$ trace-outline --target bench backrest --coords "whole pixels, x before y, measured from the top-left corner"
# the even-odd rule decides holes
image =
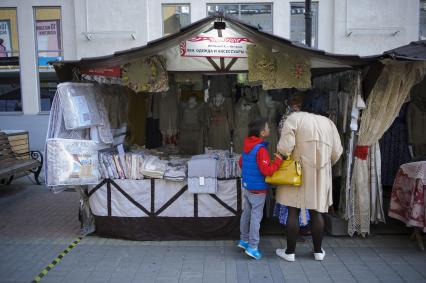
[[[0,132],[0,162],[11,160],[15,160],[16,158],[14,153],[9,142],[8,137],[4,132]]]

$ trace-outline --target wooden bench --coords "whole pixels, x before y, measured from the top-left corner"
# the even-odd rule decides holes
[[[42,167],[43,161],[43,157],[40,151],[31,151],[24,153],[17,154],[13,150],[9,141],[7,134],[3,132],[0,132],[0,183],[6,184],[10,184],[15,177],[24,174],[33,173],[36,182],[39,186],[41,184],[38,178]],[[31,158],[25,157],[27,156]]]

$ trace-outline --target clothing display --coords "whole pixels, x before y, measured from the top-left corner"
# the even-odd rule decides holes
[[[178,95],[176,87],[170,87],[169,91],[159,95],[159,125],[160,131],[162,135],[162,139],[163,145],[172,144],[177,146],[178,122]]]
[[[202,193],[215,194],[217,191],[217,159],[209,155],[196,155],[191,158],[188,162],[188,191],[192,193]]]
[[[168,90],[168,77],[167,72],[166,61],[164,57],[160,55],[153,55],[136,60],[131,63],[126,64],[122,66],[122,76],[123,84],[127,86],[131,89],[136,92],[163,92]]]
[[[148,149],[157,148],[162,146],[162,137],[160,129],[160,123],[159,119],[160,115],[160,105],[159,101],[161,96],[157,94],[150,93],[148,97],[148,101],[147,106],[148,108],[146,124],[146,146]]]
[[[233,114],[232,102],[230,98],[225,97],[221,96],[216,96],[211,98],[208,104],[207,110],[208,124],[208,146],[217,149],[229,149],[231,140],[231,131],[234,125]]]
[[[259,115],[258,106],[254,103],[250,103],[245,97],[241,97],[236,106],[234,112],[234,120],[235,124],[233,136],[233,140],[234,152],[242,153],[244,140],[248,133],[248,124]]]
[[[311,76],[309,59],[300,55],[280,52],[275,52],[273,53],[271,48],[267,48],[259,45],[251,45],[247,47],[249,79],[250,82],[256,82],[261,81],[263,90],[287,88],[309,88],[311,85]]]
[[[194,104],[187,102],[182,105],[181,115],[179,121],[179,131],[180,129],[178,145],[181,153],[186,154],[199,154],[203,152],[204,144],[205,123],[204,114],[204,103],[197,103],[196,104],[194,100]]]
[[[46,144],[47,177],[46,182],[48,186],[73,185],[81,185],[94,184],[98,183],[100,179],[98,159],[98,151],[100,148],[99,144],[93,141],[83,140],[73,140],[67,139],[53,138],[51,139],[47,139]]]
[[[391,126],[385,133],[380,140],[381,163],[382,167],[381,175],[382,185],[387,186],[392,186],[394,182],[396,174],[400,166],[401,165],[407,163],[411,160],[408,143],[408,130],[406,122],[406,116],[408,108],[408,102],[402,106],[399,114],[396,118]]]
[[[241,155],[239,154],[230,154],[229,150],[214,150],[206,148],[205,154],[214,156],[218,160],[217,165],[218,163],[217,174],[218,178],[225,179],[229,179],[241,177],[241,169],[238,163]]]
[[[95,93],[94,85],[89,83],[60,83],[57,88],[57,92],[60,98],[66,129],[71,130],[86,128],[103,124],[102,123],[101,116],[99,111]]]
[[[416,99],[409,104],[407,115],[408,137],[408,142],[412,145],[414,157],[417,157],[426,155],[426,133],[425,129],[426,121],[426,102],[422,103],[421,99]]]
[[[271,96],[263,91],[261,94],[257,103],[258,108],[260,112],[261,117],[266,118],[270,131],[270,135],[264,139],[268,142],[268,150],[270,154],[276,153],[277,149],[277,145],[279,137],[278,130],[277,131],[279,121],[281,114],[281,103],[272,100]]]
[[[146,129],[147,123],[147,99],[147,95],[133,94],[129,96],[128,112],[127,117],[128,115],[128,126],[129,130],[128,141],[131,144],[142,146],[146,144],[146,139],[147,133]]]

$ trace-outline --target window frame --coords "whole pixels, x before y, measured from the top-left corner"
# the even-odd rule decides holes
[[[241,6],[244,5],[270,5],[271,9],[271,31],[263,31],[265,32],[273,34],[274,30],[274,3],[272,2],[222,2],[218,3],[214,2],[209,2],[207,3],[206,4],[206,16],[209,16],[209,12],[208,7],[210,5],[237,5],[238,7],[238,20],[245,22],[241,19],[240,19],[241,15]]]
[[[51,110],[42,110],[41,86],[41,81],[39,59],[39,52],[46,52],[46,50],[39,50],[38,46],[37,23],[37,9],[58,9],[58,7],[60,11],[59,28],[58,30],[60,35],[60,45],[61,49],[57,50],[53,50],[49,52],[58,52],[62,58],[65,58],[65,51],[63,41],[63,12],[62,5],[54,6],[49,5],[47,6],[32,6],[33,10],[33,27],[35,43],[35,57],[36,61],[37,81],[38,108],[38,114],[49,114]],[[55,73],[54,67],[49,66],[47,70],[42,70],[43,72],[50,73]],[[39,20],[42,21],[44,20]]]
[[[17,36],[18,46],[19,48],[17,50],[11,49],[10,52],[12,55],[14,54],[18,54],[18,56],[10,56],[11,57],[18,57],[19,59],[19,80],[20,98],[21,104],[22,109],[19,111],[0,111],[0,116],[14,116],[23,115],[23,102],[22,85],[22,81],[21,60],[20,51],[21,47],[19,37],[19,22],[18,7],[16,6],[0,6],[0,10],[13,10],[15,11],[16,19],[16,26]],[[10,18],[8,21],[10,22]]]
[[[318,0],[312,2],[311,5],[313,5],[315,4],[317,8],[316,11],[317,11],[316,20],[315,31],[312,29],[313,33],[314,31],[316,35],[315,45],[311,47],[314,48],[318,48],[319,44],[319,19],[320,7],[319,2]],[[289,3],[290,7],[289,12],[290,10],[290,14],[289,29],[290,27],[289,34],[289,39],[292,40],[291,37],[291,14],[292,4],[305,4],[305,2],[301,1],[290,1]],[[299,42],[303,44],[305,43]],[[314,18],[315,17],[311,18],[314,19]]]
[[[192,23],[191,16],[192,11],[191,10],[191,5],[188,1],[188,3],[184,2],[186,3],[162,3],[161,6],[161,21],[162,35],[163,37],[167,35],[165,35],[164,26],[164,9],[162,8],[169,6],[188,6],[189,10],[190,25]],[[171,35],[170,33],[169,35]]]

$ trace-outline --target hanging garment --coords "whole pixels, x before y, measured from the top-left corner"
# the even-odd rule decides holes
[[[134,144],[142,146],[146,144],[146,138],[147,134],[146,132],[146,128],[148,124],[147,119],[147,95],[141,94],[133,94],[129,96],[128,119],[129,137],[128,141],[130,144]]]
[[[259,45],[248,45],[247,50],[248,56],[249,82],[256,82],[261,81],[264,90],[296,87],[297,88],[309,88],[311,85],[311,80],[310,63],[308,59],[297,54],[283,53],[273,53],[271,48],[266,48]]]
[[[208,114],[208,145],[214,149],[230,149],[231,133],[232,128],[233,130],[233,119],[232,102],[230,98],[224,98],[224,102],[217,106],[212,100],[208,105]]]
[[[148,99],[148,111],[146,125],[146,146],[148,149],[157,148],[162,146],[162,138],[159,123],[159,95],[154,94],[150,93]]]
[[[426,122],[426,103],[422,104],[419,99],[411,102],[409,106],[407,115],[408,135],[408,142],[412,145],[414,157],[417,157],[426,155],[426,132],[425,128]]]
[[[256,104],[247,102],[246,98],[241,98],[238,102],[235,108],[234,118],[235,124],[233,138],[234,152],[242,153],[243,149],[244,140],[248,133],[248,124],[255,118],[259,115],[258,107]]]
[[[408,143],[408,130],[406,122],[406,116],[409,104],[405,103],[402,107],[398,116],[390,127],[385,133],[380,140],[381,161],[382,173],[381,171],[382,179],[382,185],[387,186],[392,186],[396,175],[400,165],[407,163],[411,160]]]
[[[168,144],[177,145],[178,121],[178,98],[177,91],[175,87],[171,87],[168,92],[163,93],[159,95],[159,125],[162,136],[163,145],[170,145]]]
[[[127,86],[131,89],[136,92],[163,92],[168,90],[168,78],[167,71],[166,62],[165,58],[161,55],[155,55],[151,56],[145,57],[126,64],[122,66],[122,76],[123,84]]]
[[[181,152],[185,154],[199,154],[203,152],[204,144],[204,117],[203,113],[204,109],[204,104],[198,102],[193,108],[187,103],[182,105],[181,116],[179,124],[179,129],[180,129],[178,145]]]
[[[263,93],[257,103],[257,104],[261,117],[266,118],[270,131],[270,135],[264,139],[269,143],[267,147],[270,155],[272,155],[277,152],[277,145],[279,136],[278,131],[278,124],[281,114],[281,104],[277,102],[267,99]]]

